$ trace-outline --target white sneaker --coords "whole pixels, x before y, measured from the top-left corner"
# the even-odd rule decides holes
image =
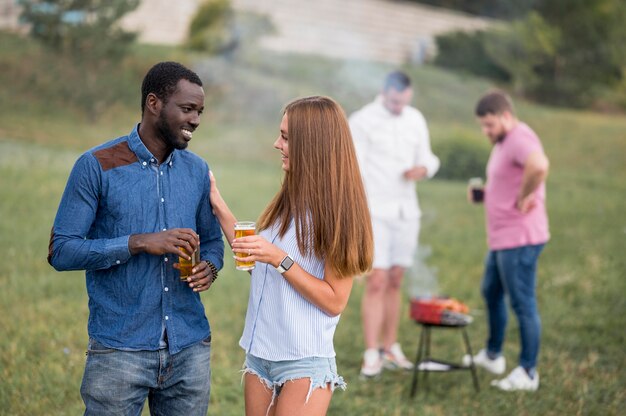
[[[487,354],[485,349],[481,349],[478,354],[474,355],[473,360],[474,364],[481,367],[494,374],[499,375],[504,373],[506,366],[506,362],[504,356],[501,356],[495,359],[490,359]],[[463,358],[462,362],[464,366],[469,367],[471,363],[470,355],[466,354]]]
[[[414,364],[408,360],[402,351],[399,343],[395,343],[390,347],[389,351],[383,353],[383,364],[384,368],[389,369],[398,369],[411,370],[414,368]]]
[[[375,348],[370,348],[365,351],[363,359],[363,362],[360,373],[362,377],[373,377],[377,376],[381,373],[382,369],[382,361],[379,350]]]
[[[494,380],[490,384],[504,391],[536,391],[539,386],[539,374],[535,372],[535,376],[532,380],[524,368],[517,366],[505,379]]]

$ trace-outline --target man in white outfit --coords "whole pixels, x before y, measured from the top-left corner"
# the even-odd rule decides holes
[[[401,71],[395,71],[387,75],[382,93],[372,102],[353,114],[349,121],[366,190],[373,224],[375,247],[373,270],[367,277],[365,292],[362,301],[362,316],[366,348],[361,372],[362,376],[371,377],[380,374],[383,368],[412,370],[413,364],[405,357],[397,340],[401,301],[401,285],[405,269],[411,266],[417,246],[421,214],[417,197],[415,182],[433,176],[439,168],[439,159],[432,153],[427,125],[422,113],[410,105],[413,97],[413,91],[409,77]]]

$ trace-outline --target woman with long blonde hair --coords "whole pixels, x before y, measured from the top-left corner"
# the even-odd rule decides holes
[[[373,254],[371,222],[363,185],[345,113],[337,103],[328,97],[315,96],[295,100],[286,106],[274,146],[280,152],[284,177],[281,188],[260,216],[258,223],[258,235],[234,239],[234,226],[236,219],[222,198],[212,175],[211,204],[237,260],[245,260],[239,255],[248,254],[245,261],[256,261],[256,266],[252,271],[249,301],[243,334],[239,343],[246,352],[244,375],[246,415],[325,415],[335,387],[345,388],[345,382],[337,373],[333,337],[341,313],[347,305],[354,277],[370,270]]]

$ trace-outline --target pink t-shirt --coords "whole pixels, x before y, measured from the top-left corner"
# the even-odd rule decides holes
[[[545,183],[541,184],[535,192],[536,205],[530,212],[523,214],[516,208],[516,202],[521,186],[525,161],[531,153],[538,151],[543,152],[543,148],[539,139],[529,126],[520,122],[513,130],[508,133],[504,140],[495,144],[492,150],[487,167],[487,180],[485,188],[485,206],[488,242],[490,250],[499,250],[545,243],[550,238],[545,203]]]

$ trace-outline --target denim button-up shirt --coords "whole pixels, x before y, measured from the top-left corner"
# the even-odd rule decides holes
[[[171,266],[179,257],[173,253],[159,256],[142,253],[131,256],[128,246],[129,235],[158,232],[174,228],[191,228],[199,234],[201,242],[201,259],[211,261],[219,270],[223,265],[224,246],[218,221],[213,214],[209,201],[210,184],[207,163],[187,150],[174,150],[161,165],[142,143],[136,126],[131,133],[89,150],[78,159],[69,177],[52,230],[48,261],[57,271],[85,269],[90,314],[88,325],[89,335],[107,347],[124,350],[157,350],[163,345],[162,333],[166,330],[169,350],[173,354],[208,337],[210,329],[200,296],[179,278],[179,272]]]

